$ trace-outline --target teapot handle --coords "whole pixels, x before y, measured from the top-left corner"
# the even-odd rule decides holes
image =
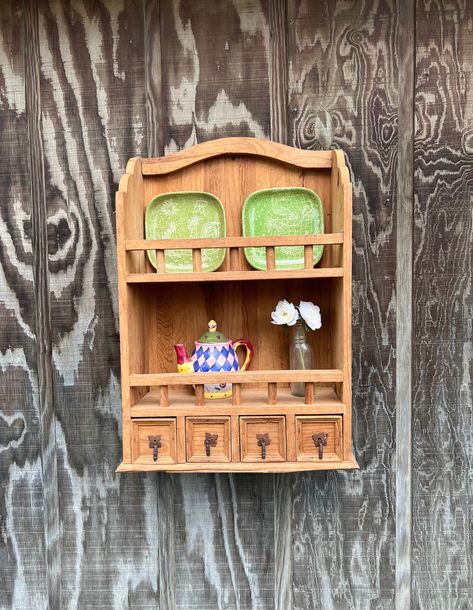
[[[240,367],[240,371],[245,371],[248,367],[252,359],[254,352],[252,344],[249,340],[244,339],[240,339],[232,343],[235,353],[238,347],[243,346],[246,348],[246,355],[245,360]]]

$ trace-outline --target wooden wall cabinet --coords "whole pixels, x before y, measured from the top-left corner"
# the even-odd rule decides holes
[[[279,472],[358,468],[352,452],[351,381],[351,186],[342,151],[307,151],[253,138],[227,138],[201,144],[159,159],[131,158],[116,195],[123,427],[123,461],[118,468],[120,472],[148,470],[182,472]],[[154,241],[144,239],[144,210],[156,194],[186,190],[205,191],[214,194],[224,203],[227,225],[227,237],[213,240],[211,246],[225,248],[226,256],[223,265],[214,273],[201,272],[200,249],[209,243],[204,240]],[[246,196],[260,188],[303,186],[317,191],[324,205],[325,234],[319,235],[246,238],[241,237],[241,209]],[[248,336],[256,350],[249,372],[204,374],[206,383],[232,381],[234,390],[232,399],[203,400],[203,373],[177,374],[173,344],[184,343],[189,352],[211,318],[227,337]],[[283,297],[297,304],[302,299],[315,301],[321,308],[323,327],[310,335],[315,355],[316,369],[304,371],[288,371],[288,332],[270,323],[270,313]],[[274,269],[274,248],[279,245],[302,245],[305,250],[305,268],[290,271]],[[194,273],[166,273],[163,266],[165,248],[188,248],[193,249]],[[256,245],[266,247],[267,271],[255,271],[246,263],[243,248]],[[305,382],[305,398],[293,397],[288,389],[291,381]],[[325,245],[323,257],[314,269],[312,265],[312,248],[319,243]],[[156,250],[158,270],[149,265],[146,250]]]

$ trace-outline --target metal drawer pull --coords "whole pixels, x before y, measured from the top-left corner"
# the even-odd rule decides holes
[[[266,458],[266,446],[270,445],[271,441],[268,433],[263,433],[265,434],[256,434],[257,444],[257,445],[261,447],[261,457],[264,461]]]
[[[210,448],[212,447],[216,447],[218,438],[218,434],[205,433],[205,438],[204,443],[206,452],[206,456],[209,457],[211,452]]]
[[[150,435],[151,436],[148,436],[149,443],[149,447],[153,449],[153,461],[157,462],[158,458],[158,448],[161,448],[162,444],[161,443],[161,436],[159,435],[154,436]]]
[[[315,447],[319,447],[319,459],[323,459],[323,447],[327,445],[327,433],[323,432],[312,435],[312,439],[313,439]]]

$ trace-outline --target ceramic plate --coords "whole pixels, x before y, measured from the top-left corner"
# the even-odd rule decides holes
[[[211,194],[203,192],[177,192],[161,194],[153,198],[146,208],[145,219],[145,239],[169,239],[217,238],[226,236],[226,226],[224,210],[222,204],[218,198]],[[192,250],[179,249],[165,251],[165,271],[188,273],[193,271]],[[225,256],[225,248],[220,248],[202,249],[202,272],[210,272],[215,270],[223,263]],[[151,250],[146,252],[152,265],[156,268],[156,252]]]
[[[243,204],[242,217],[243,236],[257,236],[307,235],[320,234],[324,232],[323,206],[319,197],[314,191],[301,187],[286,187],[260,190],[249,195]],[[275,248],[275,263],[276,269],[297,269],[304,268],[304,246],[281,246]],[[264,247],[252,247],[244,249],[246,259],[251,266],[259,270],[266,270],[266,253]],[[313,262],[314,266],[321,259],[323,252],[323,246],[319,245],[313,247]]]

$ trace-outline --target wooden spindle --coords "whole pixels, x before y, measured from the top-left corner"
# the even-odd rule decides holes
[[[304,265],[305,269],[312,269],[314,265],[313,264],[313,245],[305,245],[304,248]]]
[[[165,254],[164,250],[156,250],[156,271],[159,273],[164,273],[165,271]]]
[[[277,404],[277,383],[271,383],[273,382],[269,383],[268,384],[268,404],[272,405]]]
[[[168,387],[169,386],[165,385],[164,386],[160,386],[159,390],[160,392],[160,406],[163,407],[168,407],[169,405]]]
[[[239,249],[235,247],[232,247],[228,250],[230,250],[230,270],[233,271],[238,271],[240,270]]]
[[[205,404],[204,384],[198,384],[195,387],[196,406],[204,406]]]
[[[314,383],[312,382],[306,382],[305,385],[305,404],[313,404],[314,400]]]
[[[267,270],[271,271],[276,269],[275,268],[275,250],[274,246],[270,246],[266,247],[266,260]]]
[[[232,386],[232,404],[236,406],[240,406],[241,404],[241,384],[237,383],[233,383]]]
[[[193,271],[196,272],[201,272],[202,270],[201,254],[201,250],[199,249],[192,249],[193,267]]]

